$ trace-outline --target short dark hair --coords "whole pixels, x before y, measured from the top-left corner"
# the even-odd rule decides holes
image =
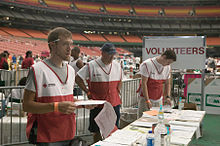
[[[76,52],[80,53],[80,48],[76,46],[76,48],[75,46],[72,50],[76,51]]]
[[[161,56],[166,56],[166,59],[173,59],[171,60],[176,61],[176,54],[174,50],[169,49],[164,52],[163,53]]]
[[[32,50],[31,52],[30,50],[26,52],[26,57],[24,58],[26,58],[30,55],[32,54]]]
[[[26,85],[27,77],[22,77],[24,78],[21,78],[18,84],[18,85],[25,86]]]
[[[51,50],[50,45],[49,43],[53,42],[59,39],[60,36],[68,37],[72,37],[72,33],[68,30],[65,28],[61,27],[57,27],[55,28],[49,32],[48,37],[48,42],[49,46],[48,44],[50,50]]]

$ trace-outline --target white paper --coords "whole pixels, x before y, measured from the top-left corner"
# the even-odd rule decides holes
[[[140,121],[136,121],[130,124],[133,126],[137,126],[144,127],[152,127],[152,124],[155,124],[157,122],[144,122]]]
[[[98,114],[94,120],[95,120],[100,130],[100,132],[105,139],[112,131],[114,129],[117,118],[116,114],[112,106],[109,102],[105,102],[104,106],[100,113]]]
[[[113,133],[110,137],[107,138],[103,141],[110,142],[124,145],[132,145],[134,143],[143,136],[143,134],[137,131],[121,130],[117,130],[117,131]]]
[[[199,125],[200,127],[200,123],[198,122],[188,122],[174,121],[170,121],[169,124],[178,125],[190,126],[198,128],[196,130],[196,138],[199,139],[197,138],[201,137],[200,129]]]
[[[184,145],[186,145],[187,146],[191,140],[192,139],[183,138],[175,137],[171,137],[171,144]]]
[[[91,146],[99,146],[97,145],[104,146],[124,146],[124,145],[110,142],[102,141],[100,141],[96,143]]]
[[[183,131],[173,130],[171,134],[171,137],[175,137],[184,138],[191,139],[193,137],[194,133],[195,132],[189,131]]]
[[[87,105],[96,105],[103,104],[107,101],[103,100],[82,100],[74,102],[76,106]]]

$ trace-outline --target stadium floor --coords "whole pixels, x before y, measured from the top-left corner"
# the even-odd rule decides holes
[[[220,146],[220,125],[219,127],[220,119],[220,115],[212,115],[208,114],[210,115],[205,115],[203,122],[203,137],[200,137],[202,138],[192,140],[192,141],[189,146]],[[88,136],[84,136],[81,138],[85,140],[89,143],[87,144],[92,144],[93,140],[92,136],[90,135]],[[22,144],[22,146],[32,146],[34,145],[26,144]]]
[[[203,122],[203,136],[197,140],[195,139],[191,142],[190,146],[220,146],[220,125],[219,127],[220,119],[220,115],[207,115],[209,114],[205,115]]]

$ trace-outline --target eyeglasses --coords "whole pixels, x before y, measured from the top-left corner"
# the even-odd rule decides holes
[[[56,40],[50,42],[47,44],[54,43],[60,41],[60,39],[56,39]]]
[[[69,42],[63,42],[64,47],[65,46],[70,46],[68,47],[73,48],[74,47],[73,42],[73,41]],[[60,41],[60,39],[58,39],[53,41],[52,41],[47,44],[54,43]]]

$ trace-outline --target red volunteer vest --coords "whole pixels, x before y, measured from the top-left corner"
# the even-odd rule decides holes
[[[169,76],[170,68],[169,66],[165,66],[161,72],[159,72],[157,67],[155,63],[151,60],[153,59],[149,59],[145,61],[141,64],[145,66],[147,71],[149,74],[147,85],[148,89],[148,92],[149,98],[153,100],[157,100],[161,98],[162,95],[163,97],[163,85],[168,78]],[[143,93],[141,85],[141,83],[137,91],[138,92],[139,92],[141,97],[143,97]]]
[[[109,102],[112,106],[116,106],[121,104],[121,100],[119,96],[118,89],[118,84],[120,83],[121,79],[121,73],[122,71],[120,65],[115,61],[112,62],[109,72],[104,70],[101,66],[96,60],[93,61],[89,62],[88,66],[89,70],[89,81],[88,79],[89,90],[91,93],[91,99],[101,100],[105,100]]]
[[[48,103],[66,101],[74,101],[73,94],[73,90],[75,79],[75,72],[73,68],[68,65],[67,68],[67,78],[65,83],[62,83],[61,79],[57,76],[57,75],[47,64],[43,62],[39,62],[33,66],[34,74],[35,74],[36,96],[36,101],[39,102],[44,103]],[[28,119],[26,131],[27,135],[27,137],[29,137],[31,129],[33,125],[34,121],[37,121],[37,142],[55,142],[59,141],[70,140],[74,138],[75,134],[76,127],[75,118],[75,114],[71,114],[69,115],[58,112],[49,112],[51,113],[41,114],[28,114]]]

